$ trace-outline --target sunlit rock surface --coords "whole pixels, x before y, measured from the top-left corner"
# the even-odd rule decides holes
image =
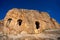
[[[20,9],[14,8],[10,10],[9,10],[6,15],[4,19],[2,20],[0,20],[0,40],[60,40],[60,26],[56,21],[55,19],[51,18],[50,17],[48,13],[46,12],[40,12],[36,10]]]

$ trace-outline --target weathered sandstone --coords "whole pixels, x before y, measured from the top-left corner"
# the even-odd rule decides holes
[[[39,37],[41,36],[41,33],[42,33],[42,35],[45,35],[46,36],[45,34],[47,34],[48,32],[49,36],[51,37],[49,33],[52,33],[53,34],[53,38],[55,38],[55,36],[54,35],[55,33],[58,35],[58,34],[60,34],[60,33],[56,33],[56,31],[54,31],[52,32],[51,30],[60,29],[60,25],[57,23],[57,21],[49,16],[49,14],[47,12],[40,12],[35,10],[28,10],[28,9],[17,9],[17,8],[14,8],[8,11],[4,19],[3,19],[3,21],[0,21],[0,31],[2,31],[3,34],[8,36],[8,35],[16,35],[17,36],[17,35],[25,34],[26,35],[27,34],[27,35],[30,35],[30,37],[29,36],[26,36],[26,39],[25,38],[24,36],[22,36],[23,38],[21,38],[20,40],[22,39],[22,40],[35,40],[36,39],[36,40],[39,40],[40,39],[40,40],[45,40],[45,39]],[[49,30],[49,31],[46,31],[46,30]],[[40,36],[38,36],[38,33]],[[32,35],[35,35],[35,36],[32,36]],[[53,40],[52,38],[51,40]],[[47,37],[48,37],[48,34]],[[46,39],[49,40],[49,39]],[[60,32],[60,30],[59,31]],[[32,37],[34,37],[32,38]],[[29,38],[27,39],[27,38]],[[57,31],[58,32],[58,31]],[[60,35],[59,35],[60,36]],[[10,37],[10,36],[9,36]],[[13,36],[12,36],[13,37]],[[31,38],[31,39],[30,38]]]

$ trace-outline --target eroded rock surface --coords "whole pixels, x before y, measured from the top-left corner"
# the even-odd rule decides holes
[[[17,9],[17,8],[14,8],[8,11],[4,19],[3,19],[3,21],[0,21],[0,29],[2,31],[2,34],[1,35],[4,35],[0,37],[2,40],[57,40],[58,35],[60,37],[60,33],[59,32],[60,32],[59,28],[60,29],[60,25],[56,21],[55,19],[52,18],[50,18],[49,14],[47,12],[40,12],[36,10],[28,10],[28,9]],[[15,36],[18,37],[18,39],[15,39]],[[10,35],[12,38],[10,39]],[[52,35],[50,36],[50,34]],[[11,36],[12,34],[13,36]],[[39,37],[38,35],[40,35]],[[6,37],[6,39],[4,39]],[[6,36],[4,37],[4,36]],[[41,38],[41,37],[43,37]],[[54,30],[54,31],[53,31]],[[43,35],[43,36],[42,36]],[[46,36],[47,36],[47,37]],[[45,37],[46,37],[46,38]],[[53,37],[53,38],[52,37]]]

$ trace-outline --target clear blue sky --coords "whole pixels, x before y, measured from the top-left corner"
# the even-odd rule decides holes
[[[0,21],[2,18],[3,20],[8,10],[14,8],[18,8],[31,9],[42,11],[48,12],[52,18],[56,19],[56,21],[60,23],[60,1],[58,0],[0,0]]]

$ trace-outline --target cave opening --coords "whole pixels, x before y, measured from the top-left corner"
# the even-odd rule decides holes
[[[22,20],[20,19],[17,20],[17,21],[20,27],[21,23],[22,25]]]
[[[39,29],[40,25],[40,24],[37,20],[35,23],[37,29]]]

